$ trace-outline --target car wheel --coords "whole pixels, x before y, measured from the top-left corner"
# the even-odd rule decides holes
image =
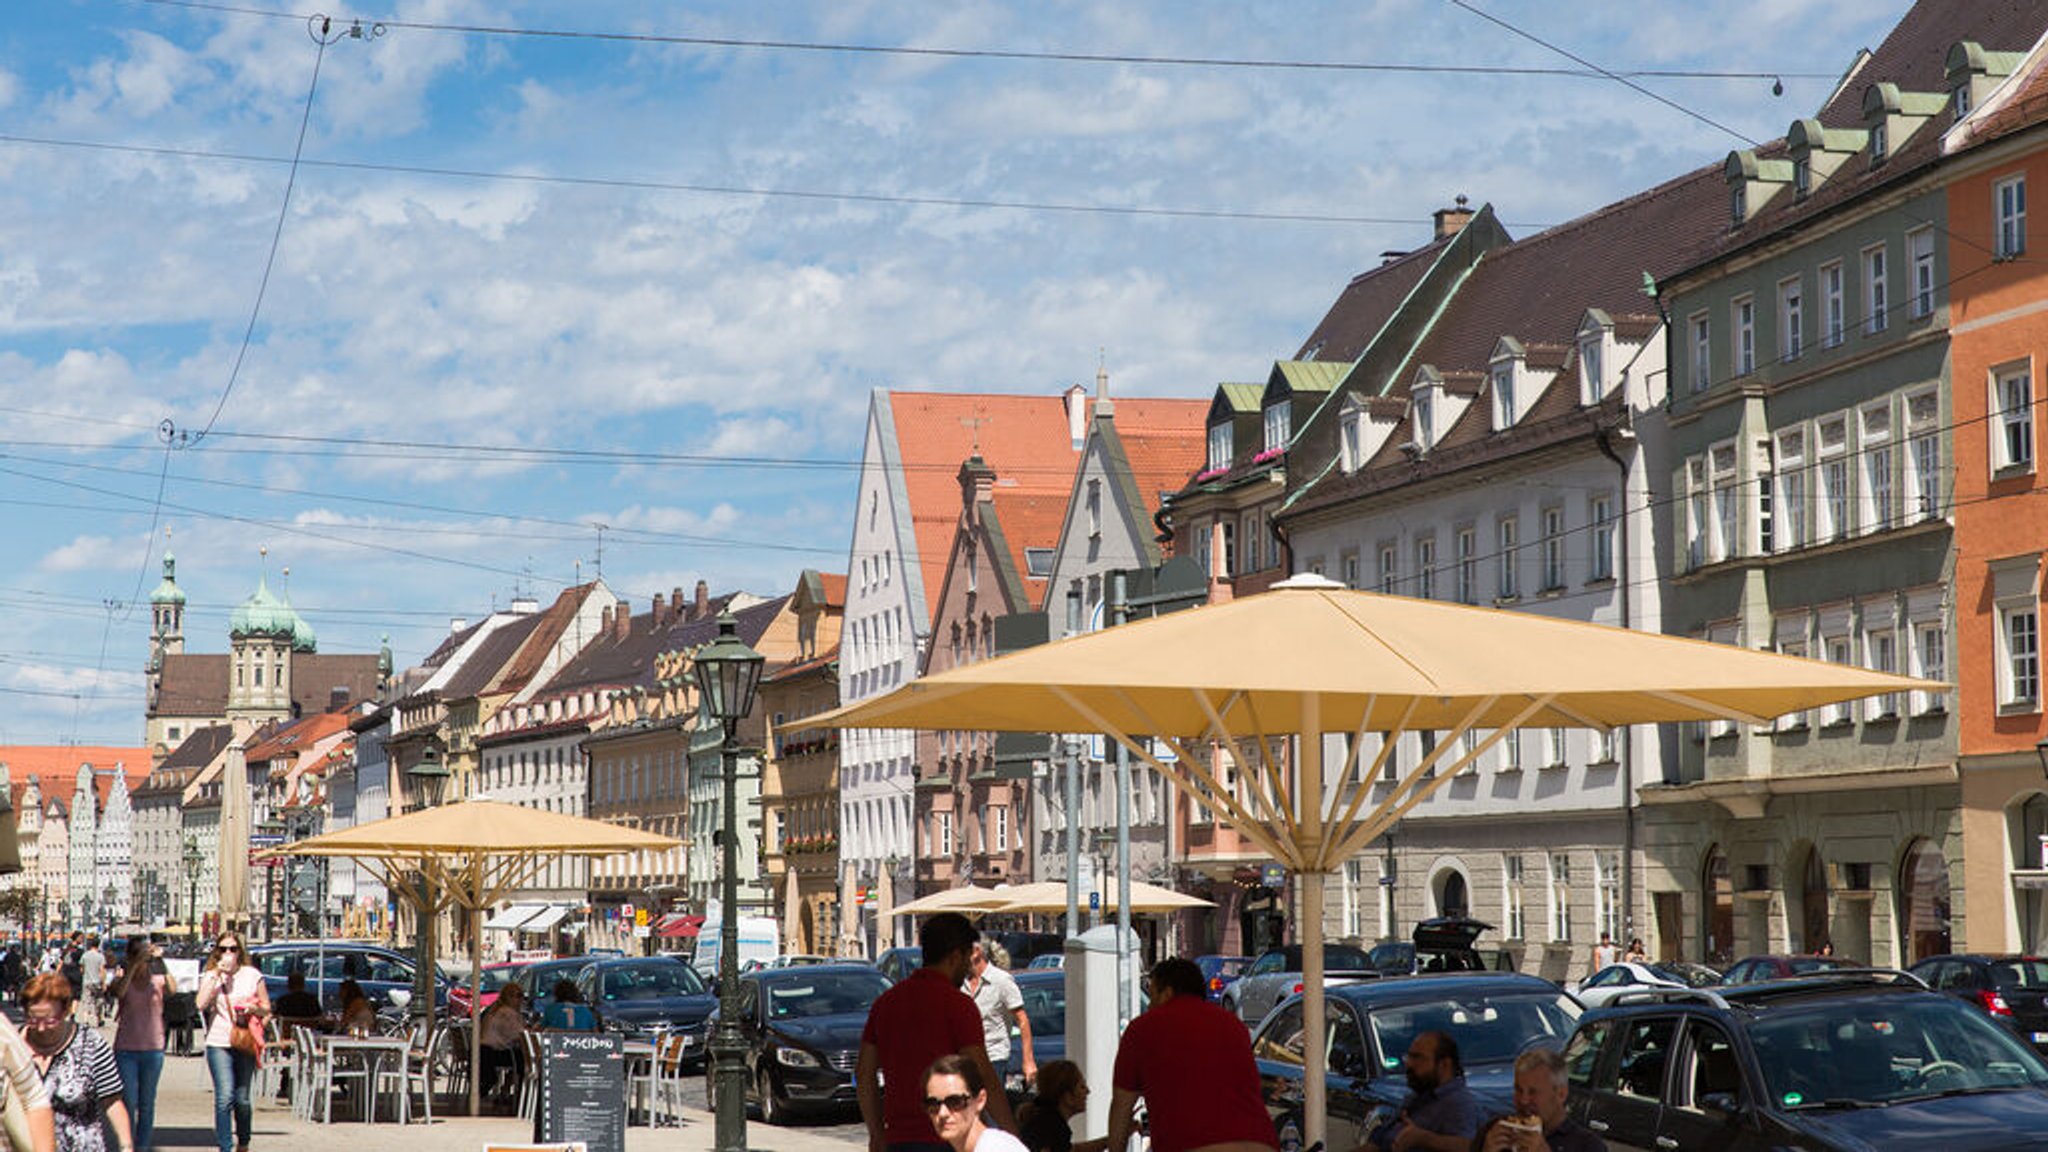
[[[787,1110],[777,1104],[771,1071],[764,1065],[758,1071],[757,1089],[760,1100],[760,1117],[763,1123],[773,1125],[782,1125],[788,1119]]]

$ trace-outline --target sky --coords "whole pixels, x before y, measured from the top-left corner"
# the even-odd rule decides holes
[[[0,570],[0,744],[141,744],[149,611],[168,537],[187,596],[187,651],[225,652],[229,614],[264,579],[314,625],[322,652],[375,652],[386,634],[401,668],[423,658],[451,624],[600,575],[638,608],[673,587],[786,593],[804,568],[845,571],[865,412],[874,388],[1051,394],[1106,370],[1114,394],[1207,398],[1218,381],[1259,379],[1297,347],[1352,276],[1430,239],[1430,213],[1464,194],[1527,236],[1768,138],[1820,105],[1859,49],[1876,47],[1906,0],[1771,0],[1557,4],[1518,0],[872,2],[391,0],[363,9],[291,7],[292,0],[10,0],[0,12],[0,518],[11,561]],[[1636,76],[1681,111],[1574,63],[1538,39],[1613,73],[1763,73],[1758,77]]]

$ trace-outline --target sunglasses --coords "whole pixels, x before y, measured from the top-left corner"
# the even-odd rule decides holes
[[[963,1093],[942,1097],[925,1097],[924,1106],[928,1114],[937,1115],[942,1109],[956,1114],[965,1111],[974,1099],[973,1095]]]
[[[215,952],[225,953],[230,952],[239,953],[242,947],[238,944],[216,944]]]

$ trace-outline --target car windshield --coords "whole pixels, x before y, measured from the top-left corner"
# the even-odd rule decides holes
[[[481,974],[478,987],[484,992],[495,992],[501,990],[512,981],[517,972],[517,968],[485,968]]]
[[[783,979],[763,981],[771,1020],[865,1013],[889,983],[877,972],[840,972],[815,974],[799,979]]]
[[[603,1000],[610,1001],[659,998],[700,994],[705,988],[693,970],[681,964],[663,963],[617,965],[602,972]]]
[[[1958,1001],[1925,993],[1803,1005],[1761,1014],[1749,1028],[1759,1066],[1773,1103],[1788,1109],[1881,1105],[1911,1098],[2028,1087],[2048,1087],[2048,1066],[2014,1035]]]
[[[1413,1038],[1423,1031],[1443,1031],[1456,1041],[1463,1064],[1472,1066],[1511,1061],[1534,1041],[1561,1047],[1572,1032],[1580,1008],[1569,997],[1553,992],[1523,992],[1504,994],[1464,993],[1416,1003],[1370,1007],[1370,1025],[1386,1071],[1397,1072]]]
[[[1680,962],[1669,962],[1650,965],[1649,970],[1661,977],[1692,988],[1703,988],[1720,984],[1722,980],[1721,974],[1706,966]]]
[[[1063,980],[1033,980],[1019,984],[1024,1006],[1034,1037],[1064,1034],[1065,984]]]
[[[2000,988],[2033,988],[2048,987],[2048,960],[2029,958],[1994,962],[1989,966],[1994,984]]]

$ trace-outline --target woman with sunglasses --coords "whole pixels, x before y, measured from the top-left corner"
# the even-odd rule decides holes
[[[939,1139],[954,1152],[1027,1152],[1026,1146],[1011,1133],[987,1125],[982,1117],[987,1095],[977,1067],[957,1054],[948,1054],[933,1062],[925,1077],[925,1110]]]
[[[23,992],[26,1034],[32,1057],[53,1106],[57,1152],[107,1152],[105,1131],[110,1124],[121,1152],[133,1152],[133,1141],[120,1078],[111,1046],[96,1031],[79,1026],[72,1018],[73,989],[61,974],[45,973],[30,980]]]
[[[251,1094],[257,1059],[232,1047],[233,1029],[239,1024],[259,1033],[271,1009],[262,973],[246,962],[240,935],[229,933],[218,937],[198,986],[196,1008],[206,1022],[205,1054],[214,1090],[215,1134],[219,1152],[247,1152],[252,1120]]]

